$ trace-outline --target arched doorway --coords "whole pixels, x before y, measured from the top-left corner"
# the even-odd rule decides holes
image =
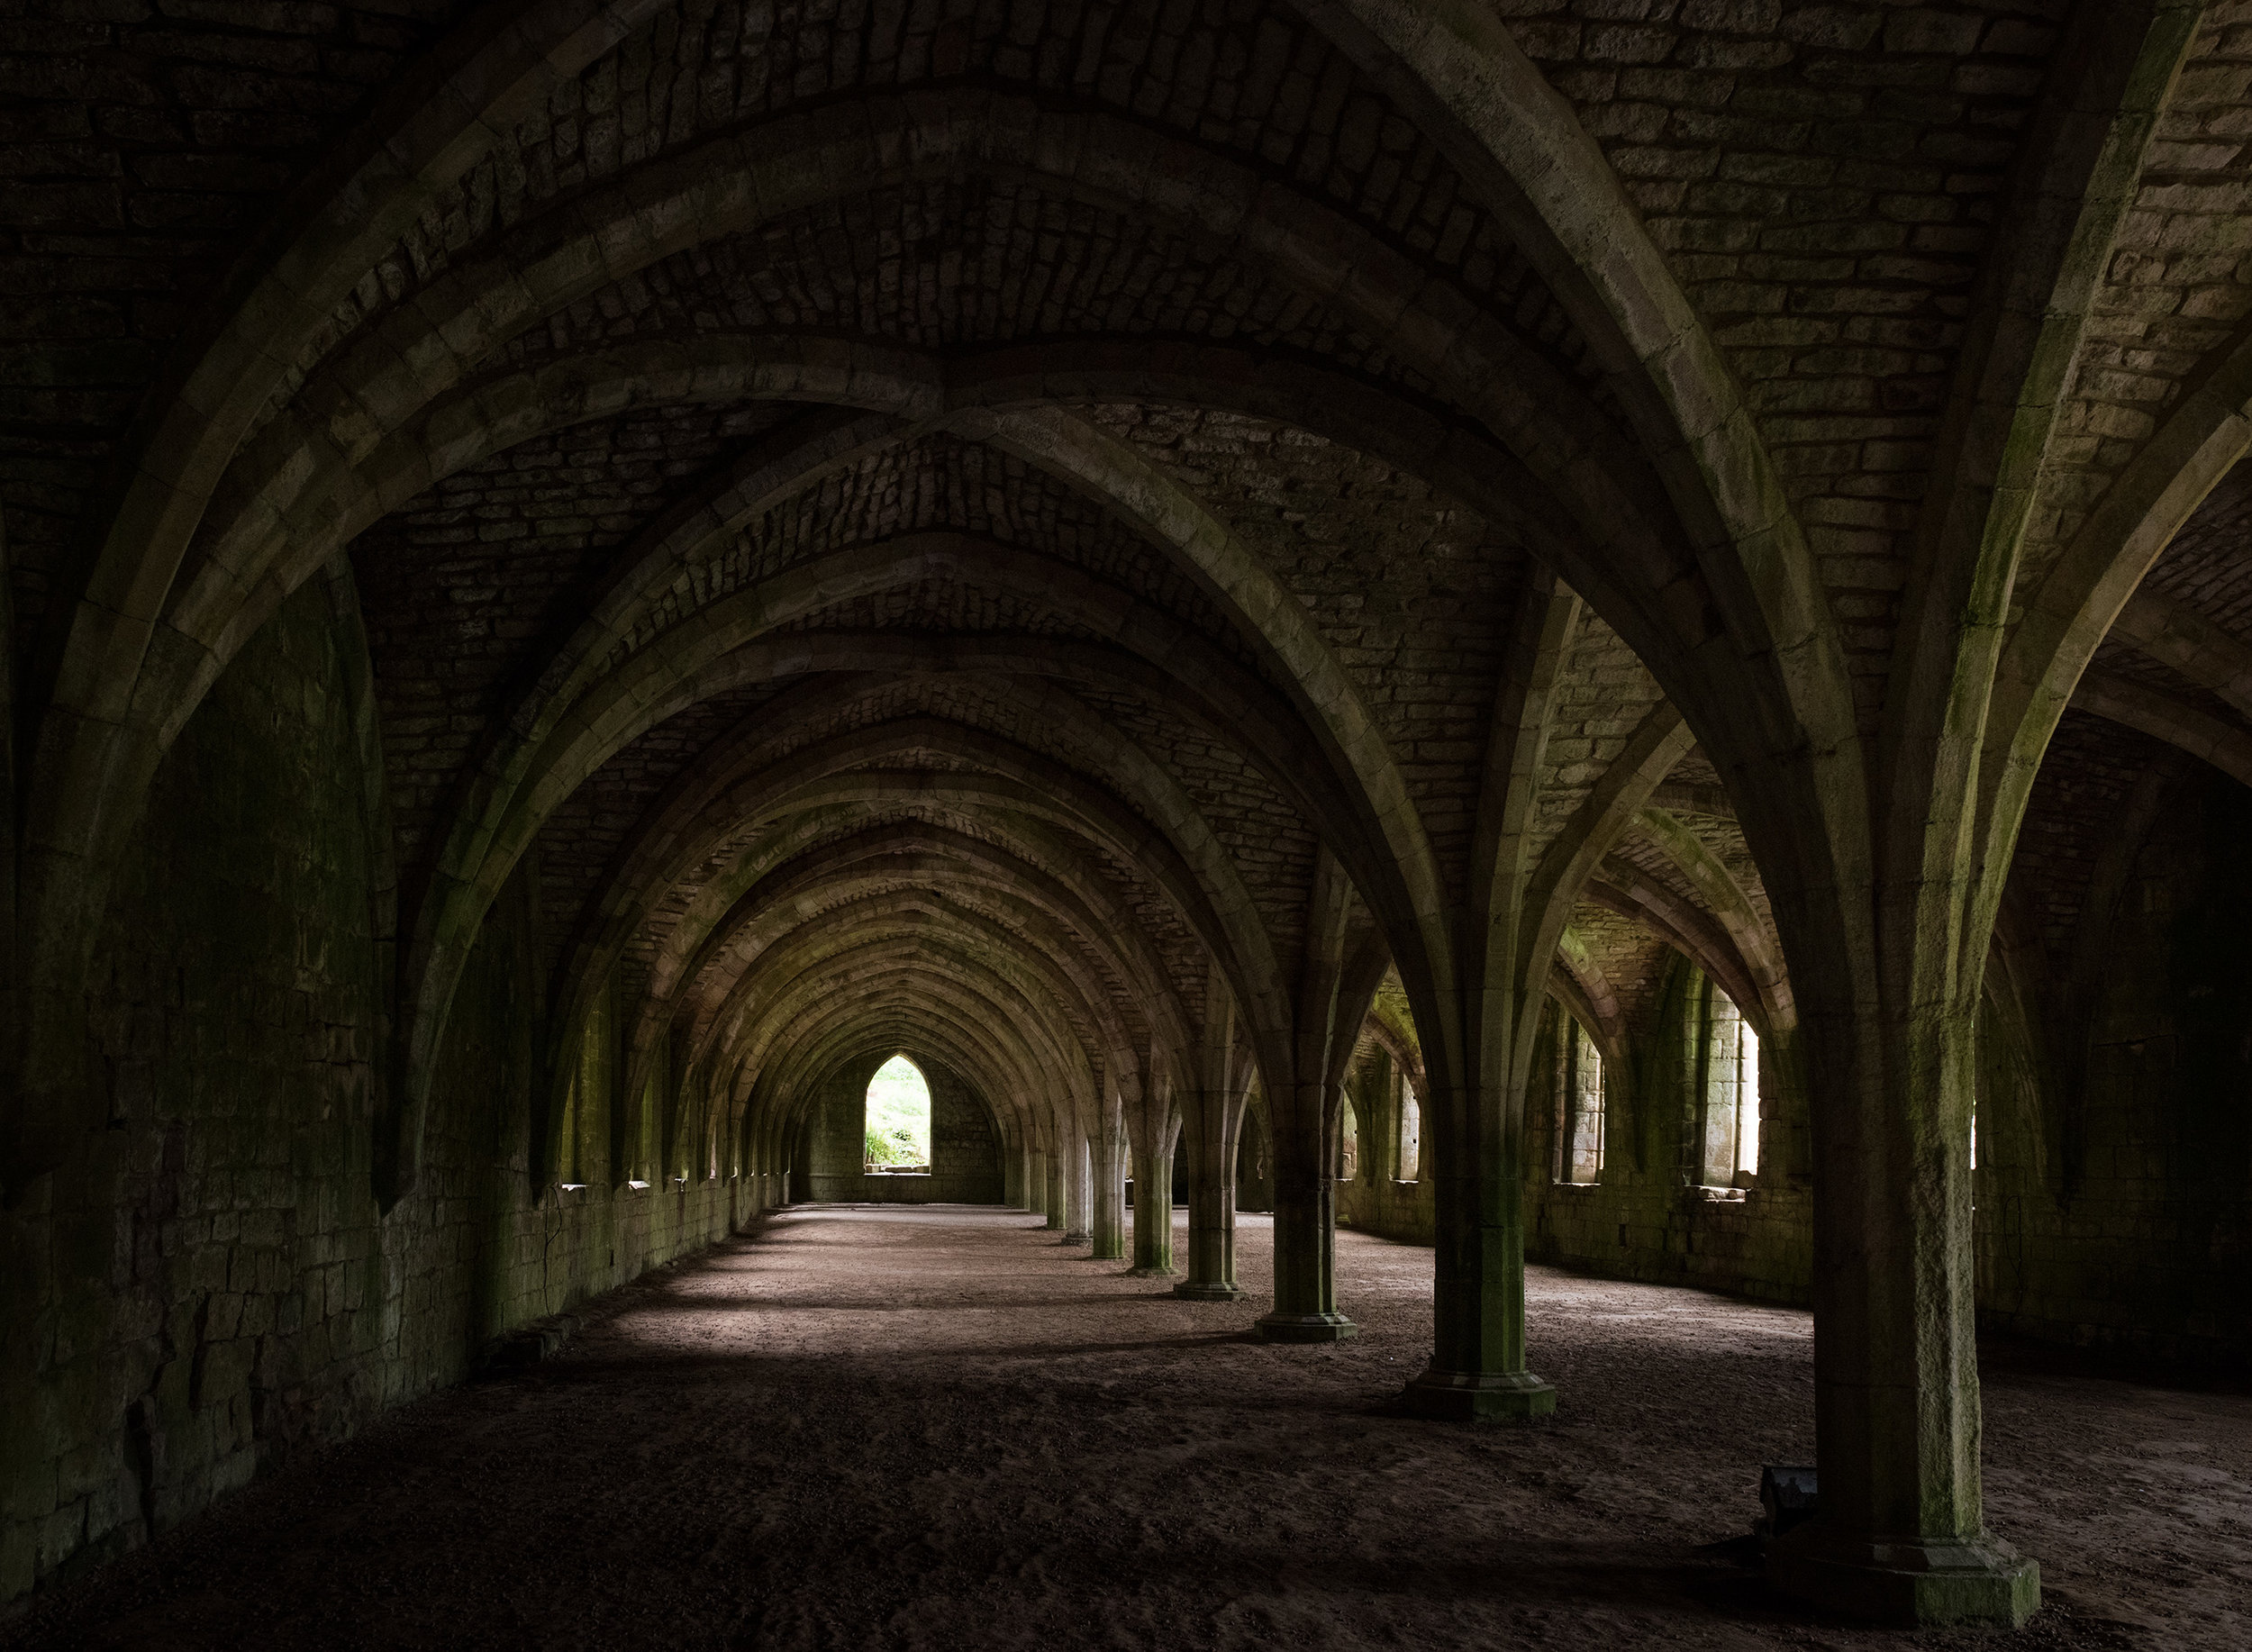
[[[868,1083],[864,1099],[865,1170],[870,1174],[931,1174],[932,1106],[930,1088],[922,1070],[902,1052],[879,1066]]]

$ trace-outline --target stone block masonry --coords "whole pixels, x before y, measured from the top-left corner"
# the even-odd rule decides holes
[[[170,755],[99,948],[102,1012],[92,1034],[110,1116],[38,1194],[0,1219],[0,1388],[12,1397],[0,1435],[0,1597],[149,1541],[304,1444],[345,1437],[387,1407],[468,1375],[493,1339],[713,1242],[749,1221],[763,1203],[745,1177],[536,1194],[530,1179],[531,929],[527,903],[508,904],[486,929],[454,1018],[440,1084],[449,1098],[424,1185],[381,1218],[368,1182],[386,1035],[375,855],[354,723],[353,631],[339,624],[318,582],[300,591],[244,654]]]

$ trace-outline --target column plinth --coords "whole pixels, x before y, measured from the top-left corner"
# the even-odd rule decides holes
[[[1286,1343],[1305,1344],[1334,1342],[1347,1339],[1357,1334],[1358,1326],[1340,1313],[1328,1312],[1300,1313],[1271,1313],[1257,1321],[1257,1329],[1267,1340]]]
[[[1557,1402],[1555,1388],[1530,1373],[1457,1373],[1428,1369],[1405,1387],[1402,1397],[1411,1413],[1438,1421],[1530,1421],[1553,1414]]]
[[[1875,1541],[1826,1529],[1819,1518],[1767,1545],[1765,1574],[1779,1591],[1808,1603],[1852,1616],[1904,1627],[1978,1622],[2021,1628],[2040,1604],[2039,1565],[1991,1535],[1963,1542]]]
[[[1248,1293],[1240,1287],[1230,1281],[1208,1281],[1188,1280],[1176,1286],[1173,1294],[1185,1300],[1215,1302],[1230,1302],[1243,1299]]]

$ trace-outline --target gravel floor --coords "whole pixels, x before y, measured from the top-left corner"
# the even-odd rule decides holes
[[[301,1459],[143,1553],[50,1593],[0,1632],[0,1647],[1934,1647],[1998,1644],[1973,1631],[1900,1635],[1812,1617],[1770,1597],[1756,1577],[1697,1548],[1749,1528],[1760,1462],[1806,1460],[1811,1449],[1811,1320],[1803,1313],[1535,1268],[1530,1288],[1534,1366],[1561,1391],[1556,1421],[1532,1430],[1430,1424],[1394,1414],[1391,1401],[1429,1348],[1430,1253],[1348,1232],[1339,1237],[1339,1297],[1363,1334],[1334,1348],[1270,1348],[1249,1334],[1270,1275],[1267,1220],[1241,1220],[1242,1304],[1188,1304],[1055,1242],[1023,1214],[963,1208],[826,1207],[785,1212],[762,1233],[604,1299],[565,1354],[525,1375],[481,1382],[403,1410],[350,1445]],[[1985,1403],[1990,1521],[2043,1564],[2049,1604],[2013,1647],[2221,1648],[2252,1645],[2252,1398],[2058,1374],[2051,1358],[2018,1348],[1990,1357]]]

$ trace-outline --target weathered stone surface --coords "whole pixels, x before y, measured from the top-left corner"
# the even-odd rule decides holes
[[[1523,1257],[1817,1308],[1828,1527],[1804,1590],[1909,1617],[2021,1616],[2029,1578],[1988,1539],[1978,1489],[1975,1324],[2200,1360],[2241,1355],[2243,1006],[2223,966],[2240,782],[2252,780],[2252,578],[2237,466],[2252,437],[2245,8],[1621,0],[972,5],[537,3],[477,12],[160,0],[44,7],[0,46],[0,479],[9,587],[9,1083],[0,1115],[8,1320],[0,1599],[175,1524],[282,1454],[467,1373],[488,1346],[797,1198],[906,1196],[905,1180],[863,1175],[850,1114],[876,1062],[904,1049],[938,1080],[947,1164],[916,1194],[1009,1204],[1148,1276],[1175,1276],[1168,1166],[1191,1209],[1188,1298],[1230,1299],[1234,1206],[1276,1211],[1278,1339],[1339,1338],[1331,1221],[1436,1247],[1433,1357],[1408,1402],[1450,1416],[1539,1415],[1557,1401],[1524,1338]],[[1929,1604],[1871,1555],[1895,1537],[1962,1562]]]

